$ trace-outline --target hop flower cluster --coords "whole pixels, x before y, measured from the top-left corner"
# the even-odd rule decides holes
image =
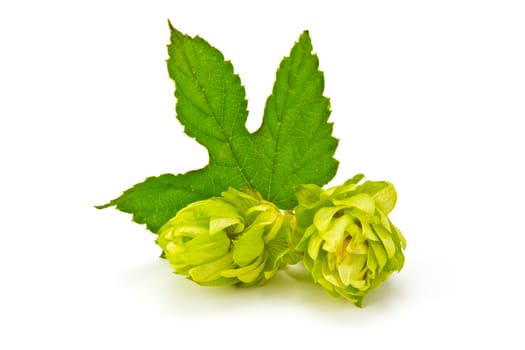
[[[262,199],[259,193],[253,190],[243,192],[230,188],[219,197],[195,202],[182,209],[160,229],[157,242],[164,252],[165,256],[177,274],[185,276],[202,285],[218,285],[237,284],[249,286],[263,283],[270,279],[283,264],[290,261],[287,254],[292,255],[291,236],[295,229],[295,217],[289,213],[282,212],[273,204]]]
[[[387,182],[368,182],[358,185],[363,176],[358,175],[344,184],[325,190],[313,185],[301,185],[297,190],[299,205],[295,208],[298,221],[298,232],[303,236],[296,249],[304,253],[304,266],[311,272],[314,280],[334,296],[342,296],[361,307],[362,299],[369,290],[375,288],[395,271],[400,271],[404,263],[403,249],[407,246],[404,237],[386,215],[395,207],[397,195],[393,185]]]
[[[302,185],[296,188],[298,204],[293,212],[282,211],[274,204],[263,199],[259,193],[253,189],[241,191],[231,188],[223,192],[221,196],[195,202],[182,209],[160,229],[157,241],[175,272],[205,286],[232,285],[250,286],[263,284],[269,280],[284,266],[297,263],[302,260],[314,281],[334,296],[341,296],[360,306],[365,295],[396,271],[400,271],[404,263],[403,249],[406,245],[403,235],[387,216],[396,204],[397,195],[393,185],[387,182],[361,182],[363,175],[358,175],[343,184],[325,190],[315,185]]]

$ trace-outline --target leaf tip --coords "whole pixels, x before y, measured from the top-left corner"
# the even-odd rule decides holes
[[[104,209],[110,207],[114,205],[113,201],[111,201],[107,203],[102,205],[94,205],[94,208],[98,209],[101,210],[99,209]]]
[[[309,30],[304,30],[300,36],[298,41],[297,44],[303,47],[306,51],[311,53],[312,55],[313,53],[313,48],[310,35]]]
[[[168,19],[168,24],[170,31],[174,31],[175,29],[173,25],[172,24],[170,19]]]
[[[301,33],[299,41],[300,40],[301,42],[301,40],[305,40],[310,41],[310,34],[309,30],[305,30]]]
[[[184,34],[175,28],[169,19],[168,20],[168,25],[170,30],[171,36],[171,40],[173,43],[174,39],[178,39],[179,40],[185,36]]]

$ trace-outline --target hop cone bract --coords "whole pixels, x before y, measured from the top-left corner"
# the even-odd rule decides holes
[[[295,224],[295,217],[288,213],[282,212],[273,204],[262,199],[258,192],[254,190],[239,191],[231,188],[218,197],[195,202],[182,209],[160,229],[157,242],[163,250],[165,256],[177,274],[183,275],[202,285],[223,285],[230,284],[251,285],[263,283],[272,277],[282,265],[289,261],[287,254],[291,251],[291,239]]]
[[[315,185],[303,185],[295,189],[299,204],[296,208],[297,224],[297,234],[303,236],[296,249],[304,254],[303,260],[306,267],[311,273],[315,282],[321,285],[334,296],[342,296],[361,307],[362,300],[369,290],[375,288],[394,271],[400,271],[404,263],[403,249],[406,245],[404,237],[387,216],[394,207],[397,199],[397,195],[393,185],[387,182],[375,182],[369,181],[359,184],[364,176],[359,174],[342,185],[325,190]]]

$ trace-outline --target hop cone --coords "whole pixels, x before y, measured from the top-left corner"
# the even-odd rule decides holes
[[[387,216],[395,206],[397,195],[393,185],[387,182],[373,182],[369,181],[359,184],[364,176],[359,174],[342,185],[324,190],[315,185],[303,185],[295,189],[299,204],[296,209],[298,235],[303,235],[297,247],[298,251],[304,254],[303,260],[306,267],[312,274],[314,281],[322,286],[334,296],[342,296],[361,307],[362,299],[370,290],[376,287],[394,271],[400,271],[404,263],[403,250],[406,244],[401,232],[395,227]]]
[[[219,197],[195,202],[182,209],[160,229],[157,242],[163,250],[165,256],[176,273],[187,277],[201,285],[224,285],[231,284],[250,285],[261,284],[271,278],[283,264],[290,262],[293,255],[287,256],[290,251],[292,233],[295,226],[295,217],[287,213],[283,213],[273,204],[265,200],[254,190],[247,190],[243,192],[230,188]]]

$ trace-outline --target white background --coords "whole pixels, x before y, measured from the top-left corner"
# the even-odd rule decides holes
[[[525,5],[520,1],[215,1],[5,1],[0,4],[0,180],[1,221],[0,252],[0,349],[54,348],[59,349],[129,348],[269,348],[317,346],[329,348],[409,348],[437,349],[485,346],[504,349],[524,349],[523,253],[525,196],[523,167],[525,100]],[[278,66],[302,31],[308,28],[326,78],[325,94],[332,99],[334,134],[341,139],[336,156],[341,163],[334,185],[362,171],[369,179],[392,181],[400,196],[392,217],[408,241],[405,268],[366,298],[362,309],[328,295],[322,289],[301,278],[299,270],[279,274],[273,282],[262,288],[203,288],[172,274],[154,241],[155,236],[132,222],[130,216],[110,208],[100,212],[92,207],[106,202],[148,176],[184,172],[203,166],[207,161],[204,149],[185,135],[175,117],[173,87],[165,66],[169,36],[167,18],[183,32],[204,37],[232,61],[246,88],[250,110],[249,129],[256,130]]]

